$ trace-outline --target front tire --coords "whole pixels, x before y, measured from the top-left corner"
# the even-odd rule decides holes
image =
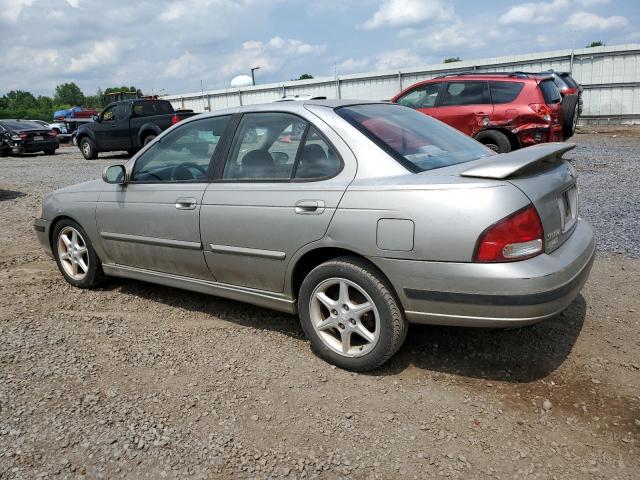
[[[298,306],[302,326],[310,342],[312,351],[327,362],[348,370],[365,371],[375,369],[390,359],[402,345],[407,334],[408,324],[391,288],[375,268],[355,257],[341,257],[322,264],[311,271],[304,280],[299,293]]]
[[[511,144],[508,137],[503,133],[499,131],[495,130],[486,130],[477,134],[475,138],[476,140],[498,153],[507,153],[511,151]]]
[[[98,158],[98,152],[97,147],[95,143],[91,138],[87,137],[83,137],[79,143],[80,149],[83,155],[86,160],[92,160]]]
[[[101,263],[86,233],[79,224],[69,219],[64,219],[57,223],[54,229],[52,239],[52,250],[59,269],[66,281],[72,285],[83,289],[95,287],[104,280],[104,275]]]

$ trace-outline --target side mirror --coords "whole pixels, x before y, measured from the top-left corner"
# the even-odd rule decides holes
[[[98,115],[92,115],[91,118],[94,122],[100,122],[100,116]]]
[[[104,182],[111,184],[118,184],[123,185],[126,181],[126,171],[124,165],[117,164],[119,165],[112,165],[105,168],[102,174],[102,178]]]

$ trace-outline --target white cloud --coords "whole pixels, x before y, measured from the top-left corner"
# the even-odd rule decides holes
[[[16,22],[18,18],[22,12],[25,8],[31,6],[35,0],[0,0],[0,20],[5,20],[11,22]]]
[[[550,2],[530,3],[525,3],[511,7],[508,11],[499,18],[499,23],[504,25],[521,24],[536,24],[549,23],[557,20],[558,11],[567,7],[571,4],[569,0],[554,0]]]
[[[107,40],[105,41],[96,41],[93,45],[91,49],[76,57],[72,57],[70,61],[69,70],[71,72],[84,72],[94,67],[97,67],[105,65],[111,65],[117,63],[119,47],[115,40]]]
[[[80,3],[80,0],[65,0],[67,4],[73,8],[78,8]]]
[[[167,62],[167,67],[163,73],[163,77],[168,78],[176,78],[193,73],[193,71],[198,61],[196,57],[186,50],[180,57],[172,59]]]
[[[445,21],[454,17],[454,10],[452,6],[448,5],[443,0],[384,0],[381,6],[374,14],[372,18],[366,21],[363,25],[365,29],[375,29],[383,26],[398,27],[412,25],[422,23],[428,20],[439,21]]]
[[[569,17],[565,24],[570,27],[577,30],[603,30],[615,28],[622,28],[627,26],[629,22],[625,17],[617,16],[603,17],[593,13],[585,12],[576,12]]]
[[[384,52],[378,55],[375,65],[376,70],[388,70],[401,68],[418,65],[423,63],[422,59],[417,55],[407,49],[400,49],[386,52]]]
[[[349,58],[340,62],[336,64],[335,68],[338,74],[358,73],[363,72],[369,68],[370,64],[370,59],[366,57],[358,58],[357,59]],[[330,73],[333,74],[333,71]]]

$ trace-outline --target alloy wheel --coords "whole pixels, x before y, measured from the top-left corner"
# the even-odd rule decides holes
[[[91,148],[89,143],[88,141],[84,141],[83,143],[82,141],[82,151],[85,156],[89,156],[91,152]]]
[[[89,252],[85,241],[81,234],[73,227],[67,226],[62,229],[58,237],[57,246],[57,251],[60,262],[66,274],[74,280],[79,281],[83,280],[86,276],[89,270]]]
[[[380,319],[378,311],[372,299],[361,286],[347,279],[335,277],[324,280],[316,287],[311,296],[309,308],[311,322],[316,332],[324,344],[333,351],[343,356],[352,357],[360,357],[371,351],[378,342],[380,334]]]

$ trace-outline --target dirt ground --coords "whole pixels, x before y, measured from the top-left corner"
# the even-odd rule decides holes
[[[448,478],[633,479],[640,469],[640,260],[610,251],[600,251],[583,294],[563,313],[536,326],[511,330],[479,330],[412,325],[405,346],[386,366],[369,374],[354,374],[336,369],[312,356],[296,318],[240,303],[138,282],[115,279],[102,288],[87,292],[70,287],[38,245],[31,226],[43,193],[58,185],[92,178],[114,158],[84,163],[73,148],[55,156],[0,160],[0,431],[0,478],[357,478]],[[590,141],[590,134],[575,136],[578,143]]]

